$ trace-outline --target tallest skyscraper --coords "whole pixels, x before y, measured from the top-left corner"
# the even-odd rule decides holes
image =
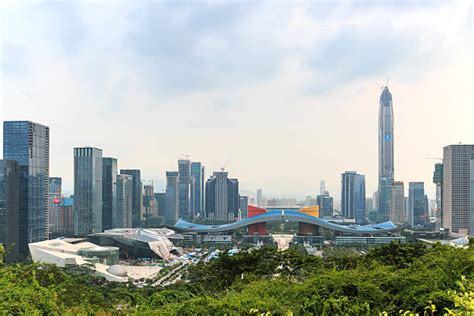
[[[391,188],[394,178],[394,132],[393,134],[394,125],[393,108],[392,95],[387,86],[383,88],[379,103],[379,118],[378,153],[378,160],[379,164],[378,173],[378,221],[384,221],[389,220],[391,195]]]

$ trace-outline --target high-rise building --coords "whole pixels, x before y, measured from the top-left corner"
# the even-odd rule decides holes
[[[366,215],[368,218],[370,214],[373,210],[373,198],[366,198]]]
[[[443,173],[442,196],[443,218],[443,226],[453,232],[463,234],[474,233],[469,231],[471,215],[470,212],[470,164],[471,160],[474,156],[474,145],[460,144],[446,146],[443,149]]]
[[[178,162],[179,186],[179,218],[192,219],[191,204],[191,184],[192,180],[191,175],[191,161],[188,159],[179,159]]]
[[[144,216],[145,220],[148,220],[154,217],[156,218],[158,215],[156,211],[155,203],[154,188],[153,183],[150,183],[143,186],[143,198]]]
[[[201,162],[192,162],[191,165],[191,212],[193,216],[197,216],[199,213],[199,216],[203,217],[205,194],[204,196],[205,184],[204,166],[202,166]]]
[[[256,200],[257,206],[262,207],[264,203],[263,202],[263,191],[262,189],[258,189],[256,195]]]
[[[443,211],[442,213],[443,208],[442,203],[442,196],[443,174],[443,165],[442,163],[438,163],[436,164],[435,165],[435,169],[433,175],[433,182],[436,186],[436,193],[435,206],[434,211],[436,219],[436,228],[438,229],[443,226],[442,220],[443,216]]]
[[[157,210],[157,215],[162,218],[166,217],[165,216],[166,195],[167,194],[163,192],[161,192],[163,193],[154,193],[155,201],[155,206]]]
[[[355,219],[357,224],[363,224],[366,222],[365,211],[365,176],[358,174],[354,171],[348,171],[342,174],[341,210],[342,214],[346,219],[347,218]]]
[[[379,164],[378,169],[378,204],[377,208],[379,221],[385,221],[389,219],[390,211],[392,183],[394,179],[394,121],[393,110],[392,95],[387,87],[384,87],[379,102],[379,116],[378,151],[378,160]]]
[[[62,187],[62,179],[59,177],[50,177],[49,180],[49,235],[52,239],[61,236],[61,224],[60,217],[61,209]]]
[[[319,195],[323,195],[325,194],[326,190],[325,180],[321,180],[320,183],[320,191]]]
[[[113,215],[116,211],[116,202],[117,204],[116,189],[117,175],[118,171],[117,160],[116,158],[104,157],[102,160],[102,197],[103,201],[102,208],[102,222],[103,230],[108,230],[113,227],[112,223],[112,219]]]
[[[325,194],[321,195],[321,194],[317,196],[316,201],[319,206],[320,213],[320,217],[332,217],[333,215],[333,199],[329,194]]]
[[[19,206],[20,174],[20,168],[17,161],[0,159],[0,242],[7,251],[6,261],[13,261],[17,259],[19,250]]]
[[[470,175],[469,179],[470,185],[470,194],[469,203],[470,209],[469,213],[470,217],[470,222],[469,233],[471,236],[474,235],[474,157],[471,157],[470,162]]]
[[[137,169],[121,169],[120,174],[124,175],[128,175],[132,176],[132,206],[133,210],[132,219],[132,227],[136,228],[140,226],[142,218],[142,207],[143,201],[142,188],[141,175],[141,171]]]
[[[74,234],[74,229],[73,206],[73,198],[68,197],[70,198],[61,198],[60,211],[60,217],[59,234],[62,236],[72,237]]]
[[[133,194],[134,196],[133,187],[133,176],[126,174],[121,174],[117,176],[116,183],[116,210],[113,214],[112,219],[112,228],[130,228],[133,224]]]
[[[237,179],[228,179],[228,172],[221,171],[219,172],[214,172],[212,176],[206,181],[206,214],[208,215],[208,219],[218,221],[231,221],[238,217],[239,203],[239,185]]]
[[[391,195],[390,218],[391,221],[396,224],[403,224],[407,221],[406,214],[405,202],[404,183],[401,181],[394,181],[392,184]]]
[[[4,121],[3,148],[3,159],[8,160],[14,160],[18,162],[20,170],[19,217],[19,251],[24,255],[28,255],[28,243],[36,242],[44,240],[49,237],[49,216],[48,212],[49,192],[49,127],[29,121]]]
[[[248,205],[249,203],[248,196],[240,196],[239,201],[239,207],[241,219],[244,219],[248,217]]]
[[[424,182],[409,182],[408,211],[409,223],[411,227],[423,227],[427,225],[429,221],[428,207],[424,189]]]
[[[102,150],[94,147],[79,147],[74,149],[74,206],[73,210],[74,222],[74,235],[83,237],[89,234],[102,232]]]
[[[166,192],[165,211],[164,218],[165,224],[171,226],[175,225],[179,217],[179,176],[178,172],[172,171],[166,171]]]

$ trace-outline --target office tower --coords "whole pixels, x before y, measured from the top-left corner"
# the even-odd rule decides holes
[[[378,214],[378,220],[383,222],[389,219],[391,198],[391,189],[394,176],[394,122],[392,96],[388,88],[389,87],[384,87],[379,102],[379,117],[378,152],[378,160],[379,164],[378,173],[378,204],[377,208]]]
[[[145,220],[147,220],[153,217],[157,217],[157,211],[156,213],[155,203],[154,188],[153,183],[148,184],[144,185],[143,190],[143,198],[144,216]]]
[[[103,230],[108,230],[112,228],[112,219],[113,215],[116,211],[116,204],[117,200],[116,195],[116,186],[118,169],[117,162],[117,158],[104,157],[102,160],[102,197],[103,201],[102,208],[102,222]]]
[[[62,236],[66,236],[71,237],[74,235],[74,229],[73,206],[73,198],[68,197],[70,198],[61,198],[60,211],[60,222],[59,231]]]
[[[409,218],[409,223],[411,227],[423,227],[428,224],[429,218],[427,206],[427,202],[424,189],[424,182],[409,182],[408,210]]]
[[[137,169],[121,169],[120,174],[124,175],[128,175],[132,176],[132,189],[133,193],[132,198],[132,206],[133,210],[132,219],[132,227],[136,228],[140,226],[142,218],[142,207],[143,201],[142,188],[141,175],[141,171]]]
[[[94,147],[79,147],[74,149],[74,209],[73,213],[74,217],[74,235],[83,237],[89,234],[102,232],[102,150]]]
[[[155,201],[155,205],[157,212],[157,216],[164,218],[165,216],[166,195],[166,194],[167,193],[154,193]]]
[[[342,214],[345,218],[351,218],[355,219],[357,224],[363,224],[366,222],[365,211],[365,176],[358,174],[354,171],[348,171],[342,174],[341,210]]]
[[[204,166],[201,165],[201,162],[192,162],[191,165],[191,212],[193,216],[197,216],[198,214],[202,217],[204,209],[204,201],[205,197],[204,195],[205,185]]]
[[[240,207],[239,198],[239,183],[237,179],[232,178],[228,178],[227,183],[227,200],[228,204],[227,207],[228,213],[228,217],[230,220],[234,220],[238,218],[239,212],[239,205]]]
[[[28,243],[36,242],[44,240],[49,237],[49,216],[48,212],[49,176],[49,127],[29,121],[4,121],[3,150],[3,159],[18,161],[20,172],[19,215],[19,252],[24,255],[28,255]]]
[[[240,196],[239,201],[239,207],[241,219],[244,219],[248,217],[248,207],[249,201],[248,196]]]
[[[192,182],[191,175],[191,161],[188,159],[178,159],[179,189],[179,217],[187,219],[192,219],[191,206],[191,180]]]
[[[7,252],[6,261],[13,261],[18,258],[19,246],[19,202],[20,180],[20,168],[17,161],[0,159],[0,243]]]
[[[369,216],[370,214],[373,210],[373,198],[366,198],[366,216]]]
[[[116,183],[116,210],[112,216],[112,228],[128,228],[132,227],[133,223],[133,199],[134,191],[133,182],[134,180],[132,175],[125,174],[121,174],[117,176]]]
[[[49,225],[49,236],[52,238],[56,238],[61,236],[61,227],[60,216],[61,208],[62,186],[62,179],[59,177],[50,177],[49,180]]]
[[[239,185],[237,179],[228,179],[228,172],[221,171],[219,172],[214,172],[212,176],[206,181],[206,213],[209,219],[217,221],[231,221],[238,217],[239,201]]]
[[[436,194],[434,214],[436,218],[436,223],[437,227],[436,228],[438,229],[443,226],[442,219],[443,215],[442,196],[443,174],[443,165],[442,163],[439,163],[435,164],[435,169],[433,175],[433,182],[436,186]]]
[[[470,208],[469,212],[470,218],[470,222],[469,233],[471,236],[474,235],[474,157],[471,157],[470,162],[470,175],[469,179],[470,185],[470,193],[469,204]]]
[[[324,195],[326,191],[325,182],[325,180],[321,180],[320,183],[320,195]]]
[[[317,205],[319,205],[320,213],[320,217],[332,217],[333,215],[333,197],[329,196],[329,194],[325,194],[321,195],[322,194],[318,195],[316,199]]]
[[[258,189],[257,191],[256,198],[257,206],[263,206],[263,191],[262,189]]]
[[[394,181],[392,185],[391,194],[390,218],[390,220],[396,224],[403,224],[407,221],[406,214],[405,202],[404,187],[404,183],[401,181]]]
[[[166,171],[166,191],[165,212],[164,216],[165,220],[165,224],[170,226],[174,226],[178,220],[179,216],[179,173],[174,171]]]
[[[469,207],[470,201],[470,185],[469,181],[470,169],[470,161],[474,156],[474,145],[456,144],[458,145],[450,145],[443,148],[443,174],[442,195],[443,217],[443,226],[453,232],[463,234],[469,234],[470,218],[470,211]]]

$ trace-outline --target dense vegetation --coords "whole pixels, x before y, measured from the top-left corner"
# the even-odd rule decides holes
[[[169,315],[239,315],[243,314],[266,315],[341,315],[398,315],[401,310],[413,313],[473,315],[474,311],[474,245],[464,249],[438,245],[430,250],[418,244],[393,244],[372,249],[365,255],[358,255],[353,252],[341,250],[328,251],[325,258],[308,255],[296,248],[281,252],[271,248],[242,252],[233,256],[224,255],[208,263],[200,263],[190,268],[183,282],[163,288],[155,288],[148,286],[137,288],[131,285],[112,283],[89,275],[86,268],[77,267],[64,269],[49,265],[31,264],[0,265],[0,314],[126,314],[131,313]]]

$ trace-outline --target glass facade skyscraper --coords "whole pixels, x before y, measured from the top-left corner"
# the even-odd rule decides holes
[[[17,161],[9,160],[0,160],[0,244],[3,244],[4,249],[8,249],[6,260],[9,261],[13,261],[17,259],[19,246],[19,219],[18,215],[19,207],[19,191],[20,169]]]
[[[205,183],[204,166],[202,166],[201,162],[191,162],[191,175],[192,179],[191,194],[191,212],[194,216],[199,214],[202,217],[204,210],[204,203],[205,197],[204,193],[205,187]]]
[[[343,217],[351,219],[355,219],[357,224],[363,224],[366,222],[365,211],[365,176],[358,174],[354,171],[348,171],[342,174],[341,210]]]
[[[102,208],[102,222],[103,230],[107,230],[112,228],[112,217],[116,210],[117,205],[116,188],[118,167],[117,166],[117,158],[104,157],[102,160],[102,197],[103,201]]]
[[[132,189],[133,193],[132,204],[133,209],[132,220],[132,227],[139,227],[141,224],[141,220],[143,220],[142,211],[143,200],[141,176],[141,171],[137,169],[121,169],[119,174],[123,174],[132,176]]]
[[[378,221],[385,221],[389,220],[391,199],[391,193],[392,183],[394,179],[394,123],[393,108],[392,95],[387,87],[384,87],[379,102],[379,121],[378,126],[379,130],[378,137],[378,205],[377,203],[378,217]]]
[[[409,182],[408,210],[409,216],[409,222],[411,227],[423,227],[428,224],[429,218],[427,200],[424,189],[424,182]]]
[[[208,219],[218,221],[230,221],[234,220],[238,217],[239,205],[239,184],[237,179],[232,179],[228,178],[228,172],[220,171],[222,172],[214,172],[212,176],[206,181],[206,213]]]
[[[49,180],[49,234],[51,238],[55,238],[60,237],[61,223],[60,221],[62,189],[62,179],[59,177],[50,177]]]
[[[175,225],[179,217],[179,177],[178,172],[174,171],[167,171],[166,174],[166,189],[165,208],[165,212],[164,216],[165,220],[165,224],[171,226]]]
[[[48,224],[49,220],[48,213],[49,191],[49,127],[29,121],[5,121],[3,127],[3,158],[6,160],[14,160],[18,162],[20,170],[19,213],[19,250],[23,255],[28,255],[28,243],[41,241],[47,239],[49,234]]]
[[[179,186],[179,218],[192,219],[191,204],[191,181],[192,183],[191,174],[191,161],[188,159],[179,159],[178,162]]]
[[[92,233],[98,233],[102,232],[102,158],[102,150],[97,148],[89,147],[82,147],[78,148],[74,148],[74,205],[73,209],[74,223],[74,235],[82,237]]]

